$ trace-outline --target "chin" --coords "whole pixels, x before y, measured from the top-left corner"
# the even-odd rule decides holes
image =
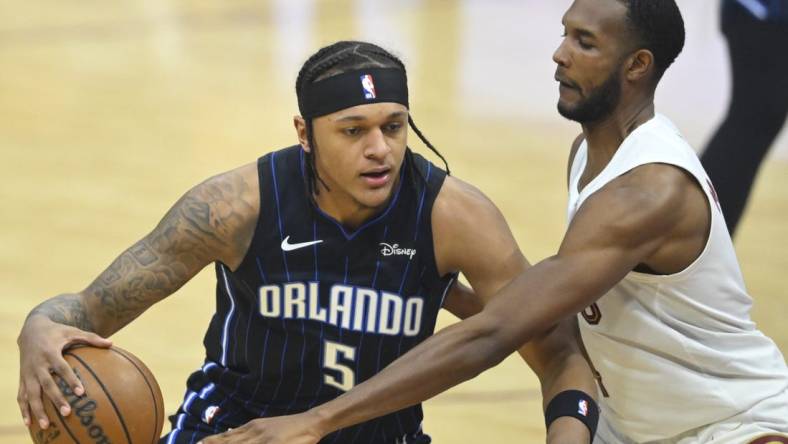
[[[380,209],[385,206],[390,202],[390,199],[393,195],[393,189],[390,185],[375,189],[368,189],[361,193],[361,195],[357,196],[356,200],[364,207],[372,209]]]
[[[568,104],[564,102],[559,100],[557,105],[557,109],[560,115],[567,119],[571,120],[576,121],[575,108]]]

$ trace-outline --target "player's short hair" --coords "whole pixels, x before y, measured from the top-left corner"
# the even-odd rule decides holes
[[[340,41],[322,48],[306,60],[298,75],[295,87],[300,108],[303,103],[306,85],[346,72],[366,68],[386,68],[399,69],[407,76],[406,68],[401,60],[388,51],[377,45],[371,43],[359,41]],[[314,161],[314,155],[310,153],[305,153],[307,161],[306,175],[307,189],[311,194],[317,194],[320,190],[316,185],[320,179]],[[443,160],[448,174],[449,169],[445,159],[420,131],[409,114],[408,121],[410,126],[422,141],[428,147]],[[316,147],[314,139],[312,118],[305,118],[307,136],[308,142],[313,151]],[[411,172],[415,173],[414,165],[410,153],[406,153],[405,165]],[[412,178],[416,178],[417,174],[411,174]]]
[[[627,19],[628,25],[636,40],[635,44],[652,52],[654,57],[656,80],[660,79],[665,71],[682,51],[685,40],[685,28],[683,19],[675,0],[619,0],[628,8]]]

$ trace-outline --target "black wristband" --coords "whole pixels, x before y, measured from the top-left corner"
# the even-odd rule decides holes
[[[545,412],[545,419],[546,427],[549,428],[550,424],[560,417],[569,416],[573,417],[584,423],[590,432],[592,442],[595,435],[599,419],[599,409],[594,399],[584,392],[577,390],[568,390],[560,393],[553,398],[549,403]]]

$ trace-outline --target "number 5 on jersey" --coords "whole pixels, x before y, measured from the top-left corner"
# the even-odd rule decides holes
[[[341,363],[340,359],[347,361],[355,361],[356,349],[357,348],[326,340],[324,348],[324,356],[323,365],[325,369],[333,370],[332,373],[324,374],[324,383],[332,386],[344,391],[350,390],[355,384],[355,375],[353,369],[348,366]],[[334,372],[338,373],[335,377]]]

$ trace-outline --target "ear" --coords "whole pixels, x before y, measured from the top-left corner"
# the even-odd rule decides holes
[[[627,80],[632,81],[638,81],[643,79],[649,77],[654,70],[654,56],[652,52],[646,49],[639,49],[629,56],[629,61],[626,73],[625,72]]]
[[[305,152],[311,152],[311,148],[309,145],[306,129],[306,124],[305,119],[300,116],[294,116],[293,121],[297,134],[298,140]]]

